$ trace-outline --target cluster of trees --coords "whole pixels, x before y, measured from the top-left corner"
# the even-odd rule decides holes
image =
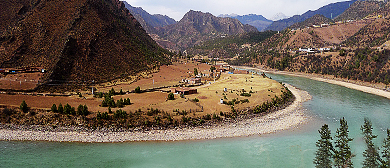
[[[75,108],[76,107],[73,107],[68,104],[67,104],[64,106],[60,103],[57,108],[56,104],[53,104],[51,108],[51,111],[55,113],[65,114],[72,115],[80,115],[85,116],[89,114],[88,107],[86,105],[82,105],[80,104],[77,109],[77,112]]]
[[[231,101],[223,101],[223,104],[230,105],[232,105],[242,103],[249,103],[249,100],[247,99],[240,100],[236,99],[232,99]]]
[[[112,119],[113,116],[113,118],[118,119],[125,119],[130,115],[127,112],[122,110],[123,109],[119,109],[115,111],[111,118],[111,116],[108,114],[113,112],[102,112],[104,113],[98,112],[96,118],[96,119],[101,120],[101,119],[108,120]]]
[[[125,99],[122,99],[122,98],[116,101],[116,104],[115,101],[111,96],[107,95],[102,102],[101,106],[104,107],[109,107],[116,108],[114,107],[122,108],[126,105],[131,105],[130,99],[129,98]]]
[[[326,124],[322,126],[322,127],[319,131],[321,138],[315,143],[318,149],[315,154],[316,156],[313,162],[318,168],[329,167],[335,166],[336,167],[353,167],[352,158],[354,156],[348,143],[354,140],[348,136],[348,125],[346,120],[343,117],[340,121],[340,127],[336,131],[334,146],[332,144],[332,140],[331,132]],[[390,167],[390,129],[387,130],[387,136],[384,140],[383,146],[382,157],[379,152],[379,148],[375,145],[373,141],[377,136],[372,134],[372,125],[369,119],[365,118],[364,123],[361,127],[361,131],[364,136],[363,138],[366,144],[366,150],[362,153],[365,158],[363,162],[363,167],[371,168],[376,167],[382,167],[386,168]]]
[[[254,112],[255,114],[264,113],[268,111],[270,109],[276,107],[278,107],[285,104],[289,101],[291,101],[291,100],[294,96],[290,90],[286,87],[285,86],[285,91],[282,90],[282,94],[280,98],[279,97],[275,95],[275,97],[270,99],[272,100],[269,102],[267,101],[265,102],[261,105],[259,105],[254,108]]]
[[[115,101],[112,97],[112,96],[117,95],[121,95],[125,94],[121,88],[120,92],[117,92],[112,88],[109,92],[104,94],[105,93],[98,93],[98,97],[100,98],[104,97],[104,101],[103,99],[101,106],[104,107],[109,107],[116,108],[114,107],[122,108],[126,105],[131,105],[130,99],[129,98],[125,99],[120,98],[122,99]]]

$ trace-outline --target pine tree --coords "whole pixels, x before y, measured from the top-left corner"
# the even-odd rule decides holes
[[[378,136],[374,135],[372,135],[372,126],[371,122],[368,118],[364,118],[364,125],[360,127],[364,136],[365,137],[363,137],[367,146],[367,148],[363,153],[363,157],[364,155],[365,159],[363,162],[363,168],[366,168],[379,167],[381,160],[380,156],[378,152],[378,148],[374,145],[373,140],[374,139]]]
[[[62,104],[60,103],[58,107],[58,111],[59,113],[63,113],[63,109],[64,111]]]
[[[136,92],[134,93],[141,93],[141,90],[139,86],[137,86],[134,91]]]
[[[116,95],[116,93],[114,89],[113,88],[109,91],[109,95],[112,96]]]
[[[83,113],[84,106],[80,104],[77,109],[77,113],[78,115],[82,115]]]
[[[321,139],[316,142],[316,145],[318,149],[315,154],[316,154],[316,156],[313,162],[316,166],[318,168],[331,168],[332,166],[332,155],[333,157],[332,151],[334,150],[333,147],[331,140],[332,140],[331,133],[331,132],[329,129],[327,124],[324,124],[321,129],[317,131],[321,134],[320,135]]]
[[[341,119],[340,120],[340,128],[337,129],[336,134],[336,139],[335,146],[336,148],[334,156],[334,163],[336,167],[352,167],[353,165],[352,160],[351,160],[354,156],[351,151],[350,147],[348,144],[349,142],[353,140],[353,139],[348,137],[348,128],[347,121],[343,118]]]
[[[54,112],[58,112],[56,104],[53,104],[51,108],[51,111]]]
[[[20,106],[20,109],[25,113],[27,113],[29,109],[29,108],[26,102],[23,100]]]
[[[85,115],[85,116],[89,114],[88,108],[85,104],[83,107],[83,115]]]
[[[64,107],[64,113],[67,114],[71,114],[72,112],[72,107],[68,104],[67,103]]]
[[[380,167],[389,168],[390,168],[390,129],[387,129],[387,136],[384,140],[382,155],[383,159],[382,162],[382,166]]]

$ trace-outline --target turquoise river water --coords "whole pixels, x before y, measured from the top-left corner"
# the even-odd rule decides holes
[[[363,159],[362,154],[365,148],[360,129],[365,116],[372,120],[375,135],[379,135],[375,142],[377,146],[381,146],[385,135],[385,130],[390,127],[390,100],[385,98],[365,93],[339,86],[298,77],[269,74],[274,80],[291,84],[296,87],[308,91],[314,98],[304,103],[307,115],[311,116],[310,122],[297,128],[268,135],[259,135],[247,137],[194,141],[166,142],[139,142],[117,143],[78,143],[40,142],[0,141],[0,167],[131,167],[154,168],[189,167],[315,167],[312,163],[316,149],[315,143],[319,138],[318,130],[325,123],[329,125],[333,136],[338,127],[340,118],[345,117],[349,124],[350,136],[355,139],[350,143],[353,152],[356,156],[353,161],[355,167],[361,167]]]

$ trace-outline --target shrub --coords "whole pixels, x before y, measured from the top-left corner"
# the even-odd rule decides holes
[[[168,100],[175,100],[174,95],[173,93],[169,93],[168,96]]]
[[[182,122],[184,123],[188,122],[189,119],[187,117],[183,116],[182,117]]]
[[[199,99],[195,98],[191,101],[198,102],[199,102]]]
[[[211,116],[212,115],[208,114],[203,117],[205,120],[211,120]]]
[[[242,104],[243,103],[249,103],[249,100],[247,99],[243,99],[245,100],[240,100]]]
[[[134,93],[141,93],[141,91],[140,86],[137,86],[134,91],[136,92]]]
[[[29,108],[26,102],[23,100],[20,106],[20,109],[25,113],[27,113],[29,109]]]
[[[7,116],[9,116],[13,114],[14,112],[14,110],[9,108],[4,108],[2,111],[2,113],[6,115]]]
[[[215,119],[219,120],[221,118],[219,116],[214,113],[213,115],[213,119]]]
[[[245,93],[241,93],[240,96],[250,97],[252,95],[249,93],[243,92]]]
[[[147,113],[148,116],[158,115],[156,114],[160,113],[160,110],[151,108]]]

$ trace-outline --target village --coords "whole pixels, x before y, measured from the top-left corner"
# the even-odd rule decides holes
[[[245,70],[237,69],[225,63],[221,62],[211,65],[192,60],[183,60],[172,63],[172,65],[165,65],[161,66],[159,71],[154,73],[142,73],[128,81],[118,81],[103,83],[88,87],[82,90],[70,91],[59,93],[39,93],[32,91],[14,90],[16,91],[5,90],[0,93],[1,102],[0,106],[10,108],[18,108],[24,100],[32,111],[38,111],[39,115],[48,116],[52,113],[52,106],[67,105],[70,107],[76,107],[82,105],[87,107],[89,111],[87,118],[95,118],[105,113],[112,118],[116,115],[116,111],[120,110],[132,115],[139,114],[141,118],[137,118],[136,123],[154,122],[157,117],[161,119],[166,123],[172,119],[183,123],[183,116],[187,116],[191,118],[203,118],[209,116],[226,119],[232,112],[252,110],[258,106],[266,102],[271,102],[276,97],[281,97],[285,91],[285,87],[279,83],[265,76]],[[27,71],[16,71],[4,74],[0,79],[4,83],[8,83],[3,79],[13,79],[19,85],[25,86],[26,82],[17,81],[22,77],[26,78],[33,74],[37,75],[35,79],[30,79],[38,81],[40,76],[45,72],[37,69],[34,73]],[[114,101],[113,106],[102,103],[107,100],[106,96],[98,96],[107,94],[112,93],[109,99]],[[126,105],[119,105],[120,100],[130,100]],[[16,89],[17,85],[11,85]],[[33,88],[33,86],[23,88]],[[169,98],[171,93],[173,97]]]

